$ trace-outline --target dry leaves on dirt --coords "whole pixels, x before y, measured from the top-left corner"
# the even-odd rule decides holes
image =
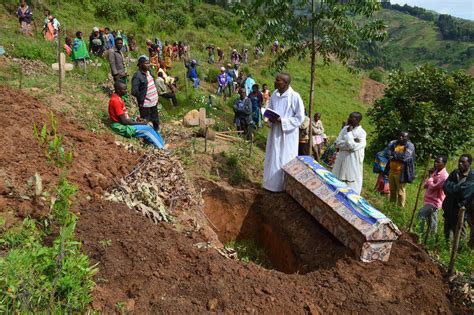
[[[128,207],[136,210],[156,223],[163,221],[170,221],[172,217],[173,213],[176,209],[186,210],[197,204],[196,199],[185,180],[184,171],[177,157],[163,151],[154,149],[145,153],[140,159],[137,165],[130,174],[121,179],[115,180],[115,185],[110,191],[105,193],[105,199],[112,201],[125,203]]]
[[[33,60],[21,58],[12,58],[11,60],[16,64],[18,64],[21,68],[24,76],[28,76],[43,75],[50,74],[53,72],[52,71],[51,67],[41,61],[37,60]]]

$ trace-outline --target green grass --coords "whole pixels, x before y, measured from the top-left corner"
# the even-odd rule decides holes
[[[239,260],[247,263],[252,262],[259,265],[264,267],[270,269],[272,268],[271,263],[265,253],[264,249],[258,244],[256,240],[252,239],[246,239],[244,240],[235,240],[231,241],[225,245],[226,248],[230,248],[235,250],[237,254]]]
[[[400,228],[407,231],[415,205],[418,188],[423,176],[424,166],[417,166],[417,179],[412,183],[406,185],[407,193],[406,208],[401,208],[390,203],[387,197],[382,196],[375,192],[374,188],[377,177],[377,174],[372,173],[372,160],[369,155],[366,155],[364,166],[364,178],[362,195],[372,204],[381,211],[395,223]],[[450,247],[444,240],[442,210],[438,210],[438,229],[436,235],[429,238],[427,244],[426,248],[445,268],[449,263],[451,252]],[[474,251],[467,246],[467,242],[463,240],[460,247],[459,254],[455,266],[456,270],[467,273],[471,273],[474,269]],[[415,215],[413,227],[412,231],[418,235],[421,243],[425,236],[420,234],[419,221],[417,217],[419,209],[423,206],[423,202],[424,190],[422,190],[419,199]],[[449,160],[447,167],[448,173],[456,168],[456,160]]]

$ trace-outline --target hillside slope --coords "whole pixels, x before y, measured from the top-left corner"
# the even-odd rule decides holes
[[[385,60],[385,67],[389,68],[396,67],[401,67],[406,70],[411,69],[418,65],[429,63],[450,70],[464,69],[469,70],[474,64],[474,43],[466,41],[444,40],[441,35],[440,31],[432,21],[428,21],[397,11],[389,9],[384,9],[376,14],[384,20],[388,27],[388,37],[386,41],[380,45],[381,50],[376,52],[377,57]]]

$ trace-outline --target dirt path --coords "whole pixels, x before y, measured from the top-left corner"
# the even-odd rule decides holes
[[[63,119],[59,119],[60,130],[65,136],[68,147],[75,149],[75,163],[69,178],[80,187],[76,208],[80,213],[77,233],[93,263],[98,263],[99,272],[95,278],[97,284],[93,293],[93,308],[104,313],[118,312],[123,309],[135,314],[152,313],[203,313],[208,312],[239,313],[398,313],[402,314],[436,313],[449,314],[454,311],[447,297],[448,289],[438,268],[426,254],[405,237],[395,243],[389,262],[365,264],[353,258],[352,254],[311,218],[295,201],[285,194],[270,194],[251,186],[240,188],[195,177],[191,178],[198,189],[204,187],[204,210],[215,227],[216,235],[222,243],[235,237],[254,237],[263,245],[277,270],[269,270],[251,263],[244,263],[223,257],[214,248],[200,249],[195,244],[207,241],[209,229],[202,226],[202,220],[195,220],[194,228],[179,233],[168,224],[155,224],[123,205],[104,201],[99,196],[112,182],[112,177],[127,174],[134,165],[137,156],[116,145],[112,136],[93,134]],[[0,178],[4,188],[0,187],[0,213],[12,212],[14,217],[24,216],[25,212],[34,213],[32,207],[19,200],[18,195],[7,196],[4,190],[11,191],[7,186],[22,187],[28,177],[39,171],[49,185],[54,184],[58,175],[32,138],[32,122],[46,120],[47,107],[24,93],[0,86],[0,124],[2,153],[0,157]],[[187,218],[193,221],[195,214],[189,211]],[[178,212],[186,213],[188,209],[184,206]]]
[[[369,78],[363,78],[362,81],[362,88],[360,93],[359,98],[362,102],[369,105],[373,104],[374,101],[382,97],[384,94],[385,85],[382,83],[376,81]]]

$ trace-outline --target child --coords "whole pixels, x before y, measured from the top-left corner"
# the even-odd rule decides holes
[[[441,155],[437,157],[434,163],[434,167],[430,170],[429,174],[424,183],[424,187],[426,190],[424,198],[424,205],[419,212],[418,217],[421,221],[420,226],[420,232],[424,234],[424,225],[425,219],[428,223],[430,233],[436,234],[437,229],[437,210],[442,207],[442,204],[445,198],[445,194],[443,190],[443,186],[449,175],[445,168],[447,161],[447,156]]]
[[[321,115],[318,111],[314,116],[314,120],[312,123],[313,145],[313,149],[315,153],[315,157],[317,161],[319,161],[321,156],[322,148],[323,143],[327,144],[327,137],[324,132],[324,128],[321,119],[320,121]]]

